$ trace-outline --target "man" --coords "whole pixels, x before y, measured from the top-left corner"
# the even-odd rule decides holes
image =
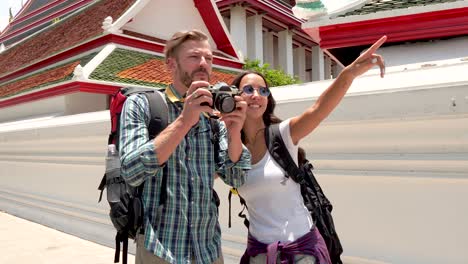
[[[241,185],[245,180],[245,171],[250,168],[250,154],[243,146],[241,140],[241,131],[245,117],[247,105],[240,96],[236,96],[236,111],[222,115],[220,125],[219,153],[214,153],[214,147],[211,140],[212,134],[208,114],[213,114],[213,109],[205,104],[212,105],[212,94],[204,88],[208,87],[212,66],[213,55],[206,34],[193,29],[192,31],[175,33],[166,45],[165,52],[167,68],[171,71],[173,83],[167,87],[165,94],[169,110],[169,125],[153,140],[149,140],[147,127],[150,116],[147,99],[142,95],[135,95],[128,98],[122,111],[120,149],[123,176],[130,185],[136,186],[145,182],[143,197],[145,213],[145,222],[144,235],[140,235],[137,241],[136,263],[223,263],[221,251],[221,235],[218,219],[218,215],[212,192],[215,172],[226,184],[236,187]],[[161,183],[163,172],[167,177],[167,190],[161,190]],[[160,192],[167,192],[166,203],[159,205]],[[216,164],[213,155],[219,155],[220,162]]]

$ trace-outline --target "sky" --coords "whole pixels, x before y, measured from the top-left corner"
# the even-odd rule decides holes
[[[4,31],[2,30],[8,25],[9,15],[9,7],[12,7],[12,12],[14,16],[21,8],[21,4],[22,0],[0,0],[0,31]],[[22,1],[26,2],[26,0]]]

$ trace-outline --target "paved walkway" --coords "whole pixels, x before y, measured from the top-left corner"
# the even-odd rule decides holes
[[[0,264],[5,264],[9,263],[20,264],[32,263],[37,264],[109,264],[113,263],[114,249],[91,242],[56,230],[0,211]],[[379,261],[372,261],[354,257],[343,257],[344,264],[389,264]],[[135,260],[133,255],[128,255],[128,264],[134,264]],[[225,263],[230,264],[237,263],[237,261],[225,257]]]
[[[10,263],[21,264],[25,263],[44,264],[81,264],[85,263],[94,264],[109,264],[113,263],[114,249],[107,247],[85,240],[76,237],[11,215],[0,211],[0,247],[1,251],[0,258],[0,263]],[[128,264],[134,264],[134,256],[129,254]]]

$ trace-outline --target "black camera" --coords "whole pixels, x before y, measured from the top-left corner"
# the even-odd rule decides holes
[[[212,95],[213,105],[210,107],[222,113],[229,113],[233,112],[236,108],[236,102],[234,96],[240,94],[238,89],[234,86],[230,86],[223,82],[219,82],[214,85],[210,85],[207,89]],[[208,105],[207,103],[203,103],[200,105]]]

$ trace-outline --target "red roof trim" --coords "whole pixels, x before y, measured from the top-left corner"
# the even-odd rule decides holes
[[[42,99],[58,95],[61,95],[70,93],[75,92],[79,90],[79,86],[75,83],[70,83],[66,84],[60,85],[59,86],[41,91],[31,93],[2,101],[0,101],[0,108],[16,105],[24,103]]]
[[[77,9],[94,0],[84,0],[84,1],[70,5],[67,7],[50,15],[39,20],[24,27],[10,33],[4,36],[0,37],[0,42],[2,42],[11,38],[28,30],[40,25],[44,23],[50,22],[52,19],[60,16],[69,12]]]
[[[34,101],[51,97],[56,96],[79,92],[83,92],[103,94],[112,94],[116,92],[121,86],[116,86],[101,84],[97,84],[81,82],[72,82],[70,83],[62,84],[55,87],[39,91],[9,99],[0,102],[0,108],[11,106]]]
[[[238,56],[230,40],[221,23],[218,18],[215,8],[216,8],[211,0],[194,0],[195,7],[197,8],[202,18],[217,46],[218,49],[238,59]]]
[[[341,24],[329,25],[316,28],[312,28],[304,29],[315,41],[320,42],[320,47],[326,49],[338,48],[371,44],[382,35],[387,35],[388,39],[387,42],[396,42],[409,40],[426,39],[451,36],[464,35],[468,34],[468,8],[453,9],[401,16],[370,20]]]
[[[242,68],[244,64],[238,61],[234,61],[226,59],[221,57],[216,57],[216,55],[213,59],[213,64],[230,68],[241,69],[243,69]]]
[[[91,83],[83,82],[78,82],[80,86],[79,91],[82,92],[92,93],[99,94],[113,94],[117,92],[121,87],[121,86],[114,85],[100,84]]]
[[[108,35],[111,37],[110,42],[127,46],[138,48],[149,51],[163,53],[165,45],[159,43],[146,41],[133,38],[129,38],[121,35]]]
[[[32,65],[6,75],[0,78],[0,83],[7,81],[33,71],[46,67],[50,65],[99,47],[109,43],[114,43],[137,48],[154,52],[162,53],[164,49],[164,45],[154,42],[150,42],[127,37],[119,35],[108,34],[92,40],[79,46],[70,49],[58,54],[52,56]],[[242,63],[215,56],[213,62],[216,65],[228,67],[230,68],[241,69],[243,65]]]

